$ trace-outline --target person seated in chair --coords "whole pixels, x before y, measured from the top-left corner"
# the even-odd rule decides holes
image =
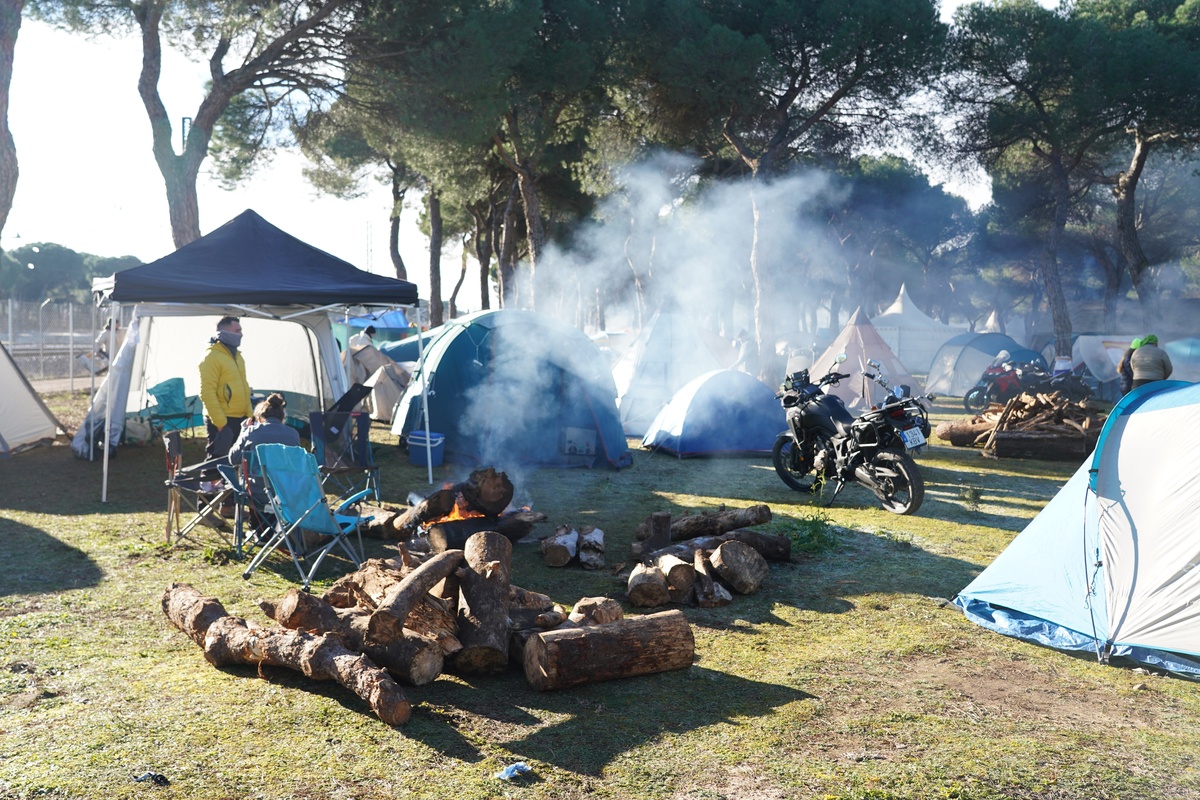
[[[243,427],[237,440],[229,451],[228,458],[229,463],[236,466],[250,456],[257,444],[274,443],[295,446],[300,446],[300,434],[297,429],[286,424],[286,401],[280,393],[274,393],[257,405],[253,414],[253,422]],[[256,499],[265,499],[261,475],[252,475],[250,477],[250,490]]]

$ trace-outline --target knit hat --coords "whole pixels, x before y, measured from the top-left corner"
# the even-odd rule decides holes
[[[1139,337],[1132,340],[1130,344],[1131,349],[1135,350],[1141,347],[1144,343],[1143,339]]]
[[[1142,338],[1142,345],[1158,345],[1158,338],[1155,334],[1150,334]]]

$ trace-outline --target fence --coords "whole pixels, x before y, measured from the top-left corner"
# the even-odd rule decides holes
[[[42,303],[16,301],[11,298],[0,302],[0,340],[29,380],[67,379],[74,378],[83,382],[77,388],[83,388],[91,377],[79,357],[92,353],[95,347],[95,339],[108,317],[108,312],[93,306],[65,301],[48,300]],[[127,326],[127,312],[122,314],[122,331]]]

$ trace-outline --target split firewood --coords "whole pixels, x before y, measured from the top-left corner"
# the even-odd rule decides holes
[[[541,593],[528,590],[514,584],[510,584],[507,605],[511,609],[535,609],[542,611],[552,609],[555,604],[549,596]]]
[[[765,559],[750,546],[736,540],[723,543],[710,555],[710,562],[718,575],[735,590],[742,594],[752,594],[760,589],[770,571]]]
[[[671,542],[671,516],[669,512],[658,511],[651,514],[642,524],[646,530],[643,538],[641,526],[637,532],[637,538],[643,541],[643,551],[650,552],[669,546]]]
[[[451,607],[446,601],[430,592],[426,594],[414,603],[405,620],[404,627],[437,642],[443,655],[449,657],[463,648],[457,636],[457,623],[456,619],[457,597]]]
[[[656,560],[665,554],[672,554],[686,560],[690,559],[693,552],[698,549],[713,550],[726,541],[740,541],[752,547],[769,561],[789,561],[791,556],[791,540],[786,536],[742,529],[715,536],[700,537],[690,540],[679,542],[661,550],[645,554],[643,560],[649,561]]]
[[[511,626],[514,630],[534,628],[548,629],[560,623],[566,618],[565,610],[554,602],[549,596],[537,592],[533,592],[514,585],[510,585],[507,605]]]
[[[665,576],[657,566],[650,564],[638,564],[633,568],[628,579],[627,592],[631,604],[637,607],[657,607],[665,605],[670,602],[670,596]]]
[[[298,671],[315,680],[334,680],[363,699],[385,723],[395,726],[403,725],[411,716],[411,706],[397,682],[367,656],[351,651],[343,645],[339,637],[318,635],[295,630],[251,628],[243,619],[229,615],[217,599],[205,596],[188,584],[172,583],[163,594],[162,607],[167,618],[194,641],[202,646],[205,659],[216,667],[236,664],[280,666]]]
[[[772,515],[768,506],[759,504],[748,508],[732,509],[724,508],[676,518],[671,521],[671,541],[678,541],[704,536],[720,535],[730,531],[766,523],[771,520]],[[636,531],[636,539],[645,540],[650,534],[647,524],[643,522]]]
[[[488,674],[502,671],[508,662],[509,630],[507,601],[510,590],[512,542],[496,532],[484,531],[474,535],[467,540],[463,553],[466,566],[461,575],[459,604],[457,618],[459,639],[464,647],[450,658],[450,668],[458,674]]]
[[[712,608],[726,605],[732,602],[732,597],[729,593],[720,583],[715,580],[713,568],[705,551],[698,548],[693,555],[693,564],[695,572],[694,593],[697,605],[702,608]]]
[[[665,577],[670,599],[677,603],[687,603],[691,597],[695,580],[695,569],[693,564],[673,554],[665,553],[656,560],[656,564]]]
[[[419,686],[431,683],[441,674],[443,666],[443,652],[437,641],[407,628],[403,629],[401,638],[388,642],[372,642],[368,640],[367,631],[371,611],[361,608],[337,609],[322,599],[294,588],[277,601],[262,601],[259,605],[268,615],[285,628],[340,636],[348,648],[365,654],[399,680]]]
[[[619,620],[624,617],[623,611],[620,605],[616,600],[605,597],[586,597],[580,599],[574,606],[568,618],[571,622],[580,625],[590,625],[605,624]]]
[[[568,526],[559,526],[553,535],[541,541],[541,550],[543,559],[547,566],[554,567],[563,567],[576,557],[579,544],[579,532]]]
[[[371,616],[369,624],[369,635],[376,641],[389,641],[399,637],[409,614],[415,603],[428,593],[430,588],[456,569],[463,561],[463,550],[454,550],[435,555],[405,576],[400,583],[396,584],[378,604]]]
[[[605,565],[605,552],[604,533],[601,529],[590,526],[584,526],[579,533],[579,551],[578,555],[580,563],[585,569],[602,569]]]
[[[686,668],[693,663],[695,645],[692,631],[685,615],[678,609],[637,617],[630,617],[604,624],[546,631],[528,639],[524,648],[524,667],[526,679],[538,691],[554,690],[595,682]]]
[[[336,608],[347,608],[360,607],[373,611],[386,594],[419,564],[407,554],[407,549],[401,544],[401,556],[384,559],[368,559],[356,570],[341,577],[322,594],[321,598]]]

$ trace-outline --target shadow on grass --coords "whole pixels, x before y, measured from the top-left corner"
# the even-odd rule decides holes
[[[166,476],[165,456],[161,446],[124,446],[118,449],[118,456],[110,460],[106,503],[101,501],[103,486],[103,462],[76,459],[67,445],[57,445],[33,449],[0,461],[0,482],[5,487],[0,504],[3,509],[67,516],[134,513],[161,509],[165,516],[167,505],[167,491],[163,483]]]
[[[22,594],[43,594],[95,586],[102,579],[102,570],[84,552],[63,542],[42,530],[0,516],[0,541],[4,542],[0,550],[0,597]]]

